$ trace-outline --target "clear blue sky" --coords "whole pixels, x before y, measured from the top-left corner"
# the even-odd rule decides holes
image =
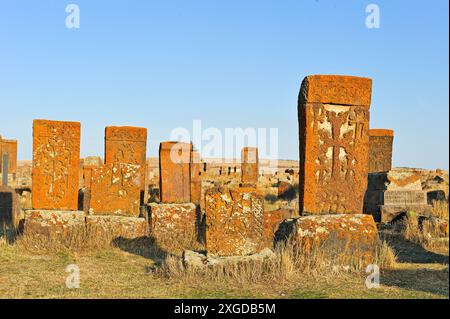
[[[201,119],[204,127],[279,127],[280,158],[298,159],[297,97],[301,80],[308,74],[344,74],[366,76],[373,79],[373,95],[371,111],[371,127],[395,129],[394,165],[430,168],[448,168],[449,158],[449,66],[448,1],[365,1],[319,0],[255,1],[167,0],[154,1],[48,0],[36,1],[0,0],[0,135],[19,140],[19,159],[32,159],[32,120],[36,118],[80,121],[82,125],[81,156],[103,154],[104,127],[108,125],[131,125],[148,127],[149,133],[148,156],[156,155],[159,142],[168,139],[171,130],[176,127],[191,128],[193,119]],[[70,3],[78,3],[81,13],[81,29],[65,28],[65,6]],[[381,29],[367,29],[365,25],[366,7],[370,3],[377,3],[381,10]]]

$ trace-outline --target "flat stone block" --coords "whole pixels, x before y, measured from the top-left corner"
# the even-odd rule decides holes
[[[405,205],[427,205],[427,195],[425,191],[409,190],[387,190],[385,191],[367,191],[365,199],[365,203],[372,205],[394,205],[398,206]]]
[[[149,203],[150,215],[150,224],[151,234],[159,241],[183,240],[196,239],[197,235],[198,221],[196,206],[192,203],[177,204],[159,203]]]
[[[350,255],[354,254],[358,254],[367,262],[373,261],[376,245],[379,241],[377,227],[372,216],[361,214],[341,214],[339,215],[331,215],[309,216],[288,220],[281,224],[276,236],[278,240],[285,240],[292,236],[292,239],[299,249],[306,252],[310,251],[315,247],[322,249],[328,247],[330,251],[342,253],[346,252]]]
[[[27,234],[36,234],[48,236],[61,235],[66,234],[77,229],[85,229],[85,220],[86,214],[81,211],[68,211],[46,210],[29,210],[25,212],[24,233]]]

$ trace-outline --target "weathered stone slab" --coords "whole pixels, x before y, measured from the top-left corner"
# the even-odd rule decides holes
[[[190,171],[191,169],[190,190],[191,202],[197,205],[200,205],[201,197],[201,182],[202,166],[200,156],[201,155],[197,152],[193,151],[191,154],[191,166]]]
[[[33,125],[33,139],[32,202],[33,209],[77,210],[78,204],[79,160],[80,148],[80,123],[76,122],[67,122],[43,120],[34,120]]]
[[[368,176],[368,190],[412,190],[421,191],[422,189],[420,172],[412,170],[405,170],[400,168],[391,170],[389,172],[371,173]]]
[[[10,225],[8,226],[18,227],[21,213],[20,208],[20,199],[18,195],[13,188],[6,186],[0,186],[0,228],[4,225]]]
[[[141,176],[141,166],[122,163],[120,164],[105,164],[97,168],[92,168],[92,179],[90,193],[90,213],[104,215],[122,215],[134,217],[138,217],[140,210]]]
[[[164,142],[160,144],[159,156],[160,172],[160,197],[162,203],[187,203],[191,201],[190,186],[190,161],[192,149],[192,144],[188,143],[174,142]]]
[[[242,183],[247,184],[256,184],[258,181],[259,170],[258,155],[258,149],[254,147],[243,147],[241,156],[242,160],[241,167],[242,179]]]
[[[300,203],[299,208],[301,213],[319,214],[338,213],[345,214],[349,213],[356,214],[363,212],[363,199],[367,184],[369,145],[369,111],[371,95],[371,79],[347,76],[323,75],[307,76],[303,81],[299,96],[298,110],[300,134],[300,164],[299,191]]]
[[[393,191],[389,190],[384,191],[367,191],[366,193],[365,202],[370,204],[383,205],[427,205],[427,195],[425,191],[405,190],[395,190]]]
[[[394,130],[380,129],[370,129],[369,132],[370,137],[369,140],[369,173],[378,172],[386,172],[391,170],[392,166],[392,153],[394,134]]]
[[[273,240],[274,240],[274,236],[279,226],[284,220],[292,218],[294,213],[292,210],[284,209],[279,209],[274,211],[264,212],[264,239],[268,244],[272,244]]]
[[[261,196],[257,195],[254,189],[250,188],[240,188],[236,189],[220,188],[214,188],[207,191],[206,196],[206,247],[208,254],[221,256],[244,255],[248,255],[253,254],[259,251],[263,242],[264,223],[263,200]]]
[[[81,231],[85,229],[85,213],[80,211],[67,211],[45,210],[30,210],[25,212],[24,234],[42,235],[50,237],[69,234],[72,232]]]
[[[1,136],[0,138],[0,172],[2,172],[3,166],[2,160],[4,155],[8,155],[8,174],[14,174],[16,173],[17,165],[17,144],[18,146],[17,140],[1,139]]]
[[[281,224],[276,236],[278,240],[286,240],[290,238],[298,248],[305,252],[309,252],[315,247],[319,247],[338,254],[346,253],[351,256],[356,254],[367,262],[372,262],[378,240],[378,233],[377,228],[372,216],[361,214],[342,214],[334,215],[309,216],[288,220]]]
[[[107,236],[112,238],[121,237],[131,239],[147,236],[147,222],[145,218],[141,218],[120,216],[94,215],[90,215],[86,217],[86,223],[88,234],[93,235]]]
[[[125,126],[121,127],[115,126],[110,126],[105,128],[105,164],[113,164],[124,163],[128,164],[139,165],[140,169],[141,183],[141,190],[145,190],[145,178],[146,156],[147,134],[147,129],[145,128]]]
[[[411,211],[415,211],[419,213],[427,213],[431,212],[432,207],[427,204],[427,192],[422,190],[420,173],[413,170],[394,169],[388,172],[378,173],[373,173],[369,174],[368,183],[368,189],[366,192],[364,202],[364,213],[373,215],[377,222],[387,223],[393,221],[397,216]]]
[[[197,233],[199,222],[199,218],[197,215],[196,206],[192,203],[178,203],[174,204],[168,203],[149,203],[150,215],[150,227],[152,235],[159,241],[163,241],[167,242],[174,241],[183,241],[188,242],[197,238]]]

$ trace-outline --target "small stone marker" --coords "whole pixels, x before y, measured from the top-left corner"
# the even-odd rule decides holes
[[[392,169],[392,153],[394,134],[394,130],[380,129],[370,129],[369,132],[370,137],[369,150],[369,173],[380,172],[386,172]]]
[[[191,186],[190,180],[191,178],[190,163],[192,148],[192,144],[188,143],[174,142],[164,142],[160,144],[159,156],[160,176],[160,198],[162,203],[188,203],[191,199]]]
[[[263,243],[264,221],[263,209],[264,202],[262,198],[256,194],[254,188],[240,188],[236,189],[220,188],[214,188],[206,191],[206,249],[209,255],[226,256],[231,256],[250,255],[259,252],[262,248]]]
[[[80,123],[76,122],[50,121],[48,120],[34,120],[33,125],[33,146],[32,193],[32,205],[34,209],[61,210],[77,210],[78,206],[79,166],[80,144]]]
[[[256,185],[258,181],[259,168],[258,149],[254,147],[246,147],[242,149],[241,157],[242,183],[245,184]]]
[[[369,109],[371,102],[371,89],[372,83],[371,79],[348,76],[326,75],[307,76],[302,82],[298,104],[300,152],[300,172],[299,181],[300,213],[322,214],[335,213],[350,213],[355,214],[362,213],[364,194],[367,185],[369,142]]]

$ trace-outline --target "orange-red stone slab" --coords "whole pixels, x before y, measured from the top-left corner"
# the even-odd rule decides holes
[[[80,123],[76,122],[51,121],[47,120],[34,120],[33,125],[33,158],[32,181],[32,205],[34,209],[77,210],[78,206],[79,159],[80,151]]]
[[[300,213],[320,214],[343,213],[362,214],[364,194],[367,186],[367,179],[369,164],[369,112],[372,83],[371,79],[348,76],[325,75],[307,76],[302,82],[298,103],[300,154],[300,170],[299,183]]]
[[[16,173],[17,163],[17,144],[18,144],[16,140],[10,140],[0,139],[0,172],[2,172],[3,166],[2,162],[3,160],[3,155],[7,154],[8,156],[8,174],[12,174]]]
[[[256,184],[258,180],[258,149],[254,147],[246,147],[242,149],[241,160],[242,179],[242,183],[247,184]]]
[[[92,168],[92,176],[90,196],[90,208],[89,210],[91,214],[99,214],[122,215],[126,216],[139,217],[140,211],[141,167],[138,165],[126,164],[122,163],[120,164],[105,164],[97,168]]]
[[[263,244],[264,219],[263,212],[263,200],[261,196],[257,195],[254,189],[250,188],[240,188],[236,189],[222,188],[214,188],[207,191],[206,196],[206,245],[207,253],[211,255],[224,256],[240,256],[253,254],[259,252]]]
[[[160,144],[159,156],[160,174],[160,197],[162,203],[187,203],[191,201],[190,186],[190,161],[192,149],[192,144],[188,143],[174,142],[164,142]]]
[[[147,133],[147,128],[124,126],[110,126],[105,128],[105,164],[125,163],[129,164],[140,165],[141,175],[143,177],[141,180],[141,189],[145,190],[145,179],[146,155]]]
[[[392,154],[394,134],[394,130],[382,129],[370,129],[369,132],[370,139],[369,150],[369,173],[382,172],[386,172],[391,170],[392,166]]]

